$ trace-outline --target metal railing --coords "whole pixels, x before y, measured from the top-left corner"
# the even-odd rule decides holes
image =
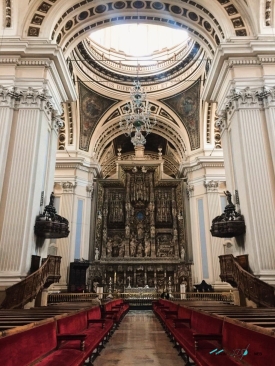
[[[234,301],[232,292],[187,292],[183,293],[177,292],[172,294],[170,298],[171,301],[207,301],[228,302],[232,302]],[[48,293],[48,304],[52,303],[71,302],[88,302],[94,300],[98,295],[102,302],[106,301],[107,296],[111,294],[107,293],[103,293],[99,294],[93,293]],[[112,294],[113,298],[121,298],[126,301],[130,303],[142,304],[143,303],[149,304],[154,300],[161,298],[161,293],[153,292],[142,292],[138,293],[134,292],[121,293],[117,292]]]

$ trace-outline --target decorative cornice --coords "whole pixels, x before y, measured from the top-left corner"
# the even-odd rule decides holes
[[[206,181],[205,179],[204,184],[204,185],[208,194],[209,193],[217,192],[218,190],[219,182],[217,181],[212,180],[210,181]]]
[[[66,163],[62,162],[64,163],[56,163],[56,169],[77,169],[83,171],[87,173],[91,173],[95,177],[98,175],[99,171],[99,169],[92,167],[86,167],[81,164],[82,163],[76,162],[70,162]]]
[[[201,159],[197,159],[189,165],[186,165],[182,166],[182,173],[185,173],[182,175],[186,176],[189,173],[194,172],[201,169],[206,168],[223,168],[224,166],[224,162],[221,157],[221,160],[219,161],[202,161]]]

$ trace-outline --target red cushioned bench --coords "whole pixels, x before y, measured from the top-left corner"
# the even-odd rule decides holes
[[[86,335],[69,334],[76,343],[75,348],[67,349],[59,348],[57,343],[62,342],[63,338],[61,337],[57,337],[56,330],[56,322],[53,318],[46,323],[39,326],[4,337],[0,338],[0,364],[4,366],[27,366],[31,365],[48,366],[58,365],[59,366],[78,366],[83,365],[87,357],[84,348]]]
[[[100,307],[98,306],[88,310],[82,311],[78,313],[67,316],[63,318],[57,320],[57,325],[58,335],[63,337],[64,340],[59,346],[60,349],[75,349],[77,346],[77,341],[73,339],[69,339],[71,334],[76,334],[85,335],[85,348],[86,358],[90,358],[90,362],[93,355],[97,355],[104,346],[104,342],[107,341],[114,324],[112,319],[101,319],[101,314]]]
[[[175,329],[175,323],[180,324],[180,323],[187,324],[189,324],[188,321],[187,322],[185,321],[190,319],[190,323],[191,321],[191,317],[193,310],[194,309],[183,307],[184,306],[179,306],[176,313],[166,313],[165,326],[166,331],[170,337]]]
[[[165,319],[173,314],[176,318],[177,314],[179,305],[172,302],[168,300],[163,299],[159,299],[158,301],[153,302],[153,310],[155,314],[159,319],[164,326],[165,324]]]
[[[112,319],[116,325],[117,327],[121,321],[128,311],[129,309],[129,304],[125,303],[122,299],[117,299],[112,301],[111,301],[103,305],[103,314],[104,318],[108,319]]]
[[[217,346],[217,342],[221,340],[222,334],[223,318],[208,314],[198,311],[193,310],[190,318],[180,319],[174,319],[174,328],[170,328],[173,337],[175,342],[179,345],[179,348],[184,350],[184,353],[187,357],[187,361],[189,361],[189,357],[194,361],[196,360],[196,356],[198,345],[202,349],[207,349],[208,352],[215,348]],[[201,335],[203,338],[198,341],[198,340]]]
[[[220,342],[217,347],[217,351],[210,354],[209,350],[204,349],[200,347],[200,342],[204,341],[203,336],[195,337],[195,339],[198,343],[195,360],[198,366],[212,366],[220,365],[224,366],[239,365],[251,365],[255,366],[274,365],[275,351],[275,336],[270,335],[270,331],[251,325],[239,321],[235,319],[227,319],[224,320]]]

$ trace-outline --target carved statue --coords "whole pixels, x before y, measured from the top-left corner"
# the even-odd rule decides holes
[[[137,255],[138,257],[142,257],[143,255],[143,246],[141,242],[140,241],[137,247]]]
[[[106,245],[106,251],[107,257],[113,256],[112,255],[112,248],[113,246],[111,237],[110,239],[109,237]]]
[[[183,259],[184,261],[185,257],[185,250],[183,246],[181,249],[181,253],[180,256],[181,254],[181,259]]]
[[[138,239],[142,239],[143,237],[143,229],[140,225],[137,230],[138,234]]]
[[[128,224],[125,228],[125,232],[126,238],[129,238],[130,234],[130,228]]]
[[[119,257],[124,257],[125,249],[125,243],[123,240],[119,245]]]
[[[149,238],[147,234],[145,240],[145,257],[149,257],[150,255],[150,251],[151,243]]]
[[[96,246],[95,251],[95,260],[99,260],[99,250]]]
[[[136,254],[136,240],[134,236],[133,236],[130,242],[130,255],[134,257]]]
[[[228,191],[224,191],[225,196],[226,194],[227,200],[229,205],[233,205],[232,200],[232,194],[227,190]]]

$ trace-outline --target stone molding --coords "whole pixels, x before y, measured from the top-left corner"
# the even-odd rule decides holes
[[[224,162],[200,162],[193,166],[187,167],[186,166],[182,168],[182,174],[186,175],[189,173],[191,173],[204,168],[223,168],[224,166]]]
[[[219,182],[217,181],[212,180],[210,181],[205,180],[204,183],[204,185],[206,189],[207,193],[211,193],[218,192],[218,190]]]
[[[83,171],[87,173],[91,173],[95,178],[97,176],[100,170],[97,168],[91,168],[83,166],[81,163],[77,162],[78,163],[68,162],[67,164],[65,163],[56,163],[56,169],[75,169]]]

